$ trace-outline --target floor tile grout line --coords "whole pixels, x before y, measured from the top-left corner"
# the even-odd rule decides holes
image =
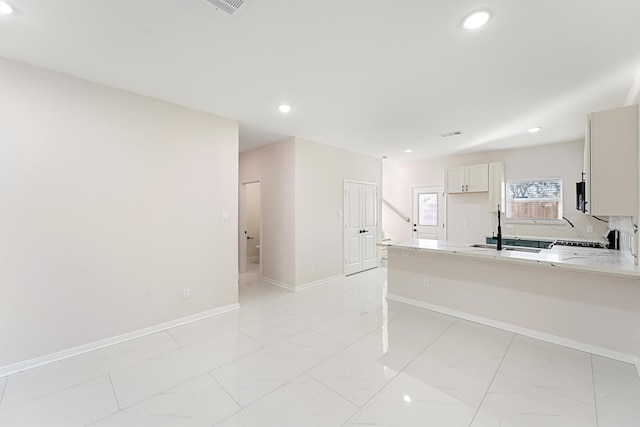
[[[216,423],[214,426],[219,424],[225,421],[245,409],[245,407],[238,402],[234,397],[214,376],[211,370],[210,372],[209,370],[208,374],[213,380],[216,384],[218,384],[225,393],[238,405],[239,409],[223,419]]]
[[[590,355],[591,372],[592,380],[593,392],[594,406],[594,410],[596,422],[596,426],[600,425],[599,424],[598,415],[598,402],[596,390],[596,385],[593,360],[593,356],[591,353]]]
[[[405,365],[402,369],[398,370],[396,374],[388,381],[373,395],[365,402],[362,405],[357,411],[342,424],[343,427],[345,425],[354,417],[365,407],[377,396],[384,390],[388,387],[391,382],[397,378],[400,374],[405,372],[406,368],[412,363],[432,345],[436,341],[448,330],[449,330],[456,321],[454,320],[451,324],[429,343],[426,346],[422,351],[418,352],[414,358]],[[412,310],[408,310],[408,312]]]
[[[557,392],[547,387],[536,384],[530,382],[509,374],[503,372],[502,375],[506,376],[512,379],[536,388],[572,401],[588,407],[595,407],[596,403],[595,400],[593,405],[586,403],[582,401],[566,395]]]
[[[109,379],[110,384],[114,398],[118,407],[118,412],[122,412],[122,408],[116,393],[112,378],[110,373],[107,375]]]
[[[20,403],[0,410],[0,412],[22,406],[35,401],[70,389],[71,388],[76,387],[86,382],[92,381],[119,371],[159,357],[181,349],[180,347],[176,348],[173,348],[160,354],[154,356],[150,358],[120,367],[114,370],[104,370],[94,376],[84,377],[83,378],[50,392],[48,392]],[[34,368],[16,373],[7,377],[7,381],[4,388],[5,393],[11,377],[40,368],[42,367],[40,366]],[[64,361],[63,360],[42,366],[52,366],[56,363]],[[166,333],[167,329],[159,332],[159,334]],[[144,337],[128,341],[133,342],[138,339],[145,338]],[[65,360],[73,361],[74,357]],[[1,398],[5,398],[4,393]],[[77,357],[81,357],[84,355],[79,355]],[[93,351],[85,354],[93,353]],[[116,346],[114,345],[105,348]]]
[[[173,328],[172,328],[165,331],[171,338],[181,349],[185,347],[179,342],[178,341],[175,336],[171,333],[171,329],[175,329]]]
[[[498,373],[500,373],[500,370],[514,342],[517,335],[514,333],[508,346],[503,356],[501,361],[496,370],[480,402],[477,407],[475,412],[468,426],[472,426],[493,384]]]
[[[93,425],[106,419],[119,413],[123,410],[120,405],[110,374],[111,373],[107,373],[106,376],[108,377],[111,389],[118,409],[116,412],[106,415],[102,418],[96,419],[85,425],[87,427]]]
[[[637,386],[640,386],[640,381],[634,380],[630,380],[625,378],[621,378],[620,376],[613,375],[597,371],[594,366],[593,370],[594,378],[596,374],[602,376],[629,384]],[[626,365],[626,362],[619,362],[621,363],[625,363]],[[593,353],[592,356],[594,356]]]
[[[72,388],[77,387],[85,383],[90,382],[109,375],[109,372],[103,372],[98,375],[88,378],[83,378],[83,379],[50,392],[43,394],[20,403],[16,405],[10,406],[1,410],[0,409],[0,413],[20,407],[21,407],[36,401],[68,390]],[[7,380],[7,384],[5,387],[9,384]]]
[[[343,347],[334,352],[329,355],[328,355],[317,363],[308,369],[290,379],[287,380],[282,384],[278,386],[264,395],[252,402],[248,405],[245,407],[248,407],[279,389],[302,375],[308,375],[308,371],[316,367],[320,364],[332,357],[334,356],[345,348],[347,347],[340,343],[335,342]],[[311,331],[322,336],[324,335],[314,331]],[[229,393],[226,389],[221,383],[220,385]],[[213,377],[213,372],[215,369],[211,371],[210,372]],[[240,405],[243,409],[246,408],[241,405]],[[235,399],[234,397],[234,401],[235,401],[239,404]],[[302,331],[298,333],[305,332],[303,331]],[[298,335],[296,334],[295,334],[291,336]],[[240,357],[239,359],[235,359],[237,360],[241,359]],[[314,380],[316,379],[312,377]],[[330,339],[329,337],[326,338]],[[258,349],[256,352],[259,351]],[[245,356],[241,357],[244,358]],[[273,345],[277,343],[272,344]],[[289,338],[284,338],[287,339]],[[334,341],[336,340],[331,340]]]
[[[365,405],[361,406],[353,402],[341,393],[330,386],[320,379],[316,377],[311,373],[307,371],[302,375],[307,375],[315,381],[322,385],[336,394],[352,405],[357,408],[357,409],[356,413]],[[354,412],[354,414],[352,416],[356,414]]]
[[[205,371],[205,372],[189,378],[181,382],[171,386],[143,399],[123,408],[122,409],[116,394],[114,386],[109,372],[108,376],[111,383],[112,389],[116,398],[116,402],[119,409],[116,413],[108,415],[87,425],[91,425],[129,409],[142,404],[173,389],[184,385],[189,382],[201,377],[209,375],[209,371]]]
[[[11,376],[7,376],[5,381],[4,382],[2,389],[0,392],[0,407],[1,408],[2,403],[4,396],[5,391],[7,387],[8,381],[9,383],[9,377]],[[2,410],[0,409],[0,413]]]

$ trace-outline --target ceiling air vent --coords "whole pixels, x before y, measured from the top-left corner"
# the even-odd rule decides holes
[[[245,2],[245,0],[206,0],[209,2],[221,10],[222,10],[230,15],[234,15],[243,5]]]
[[[461,135],[463,133],[460,131],[452,131],[454,132],[450,132],[439,134],[439,136],[444,138]]]

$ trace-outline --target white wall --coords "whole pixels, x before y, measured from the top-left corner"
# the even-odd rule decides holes
[[[581,213],[575,209],[575,182],[580,181],[583,165],[583,141],[570,142],[536,147],[495,151],[453,156],[435,160],[414,162],[396,163],[385,161],[383,169],[383,197],[411,217],[411,187],[422,185],[444,185],[444,170],[450,167],[491,162],[505,162],[505,179],[553,178],[558,177],[563,179],[563,195],[564,215],[574,224],[575,229],[567,225],[514,224],[514,228],[507,229],[503,224],[503,234],[523,236],[581,238],[597,240],[601,238],[606,224]],[[470,194],[453,194],[447,196],[447,225],[448,241],[479,242],[484,241],[485,234],[491,234],[496,228],[497,222],[495,216],[488,213],[488,193]],[[383,232],[390,235],[395,239],[411,238],[411,228],[387,207],[383,207]],[[587,233],[586,228],[589,224],[594,227],[593,233]],[[465,221],[469,221],[469,227],[464,227]]]
[[[260,181],[261,189],[262,219],[261,264],[263,278],[286,286],[295,284],[295,214],[294,201],[295,175],[294,158],[295,139],[291,138],[287,140],[240,153],[240,183]],[[242,231],[238,238],[245,238]]]
[[[344,202],[344,180],[364,181],[378,184],[378,195],[380,191],[382,164],[381,159],[355,153],[334,147],[302,139],[296,138],[295,160],[296,164],[295,194],[296,202],[296,230],[295,234],[296,246],[296,277],[295,286],[299,287],[328,278],[342,275],[344,268],[343,243],[344,221],[341,214]],[[380,212],[381,200],[378,196],[378,218]]]
[[[300,288],[343,274],[343,219],[340,214],[343,208],[343,192],[345,179],[371,182],[381,184],[382,160],[299,138],[292,138],[281,142],[240,153],[240,183],[261,180],[262,220],[261,263],[263,279],[290,289]]]
[[[237,178],[238,122],[6,60],[0,59],[0,228],[0,367],[6,366],[217,308],[237,303]],[[182,288],[191,287],[191,299],[182,300]],[[229,211],[229,222],[222,221],[222,211]]]

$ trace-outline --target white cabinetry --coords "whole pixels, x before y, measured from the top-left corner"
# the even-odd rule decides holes
[[[586,212],[591,215],[614,216],[638,216],[638,105],[633,105],[600,112],[588,114],[587,132],[585,146]]]
[[[446,192],[450,193],[485,192],[489,191],[488,165],[487,163],[447,169],[445,172]]]
[[[489,212],[498,212],[498,204],[500,207],[500,211],[505,213],[505,189],[504,166],[503,162],[493,162],[488,164],[489,188]]]

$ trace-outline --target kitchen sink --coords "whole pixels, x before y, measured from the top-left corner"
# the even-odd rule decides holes
[[[508,246],[504,246],[503,245],[502,250],[509,251],[514,251],[534,253],[538,253],[542,250],[538,249],[526,247]],[[496,250],[496,245],[488,244],[474,244],[469,247],[491,249]]]

